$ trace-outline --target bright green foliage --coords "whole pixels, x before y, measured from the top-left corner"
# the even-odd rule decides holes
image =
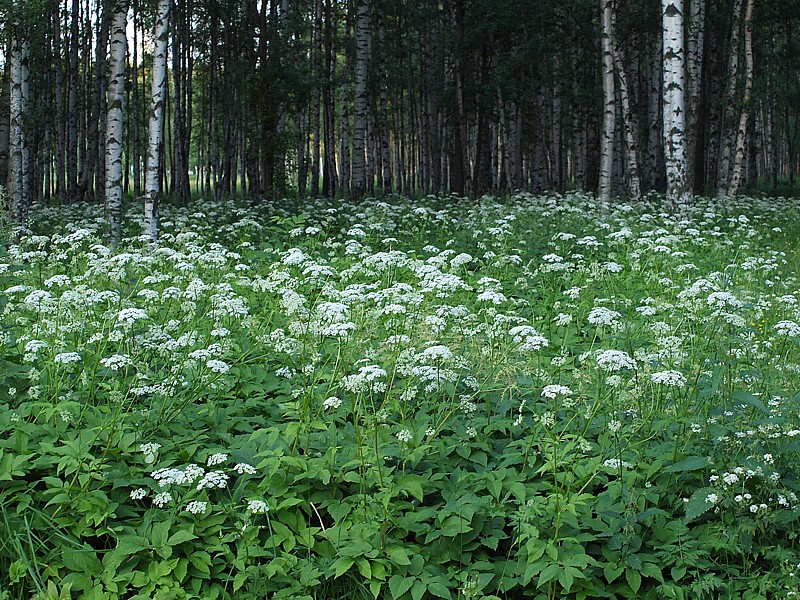
[[[490,599],[503,598],[779,598],[797,590],[798,455],[800,371],[799,204],[789,200],[701,200],[689,214],[669,216],[658,202],[602,208],[585,196],[545,197],[519,196],[476,203],[448,199],[337,204],[319,200],[300,215],[285,206],[268,217],[243,206],[163,207],[163,236],[155,246],[131,237],[110,254],[92,206],[37,212],[32,229],[0,256],[0,598],[238,598]]]

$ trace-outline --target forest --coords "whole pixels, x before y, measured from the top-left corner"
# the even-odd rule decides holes
[[[797,184],[800,109],[799,0],[0,0],[0,600],[588,600],[775,600],[800,596],[800,199]]]
[[[660,4],[654,0],[542,2],[331,0],[304,1],[200,0],[101,2],[94,0],[3,0],[2,9],[5,44],[0,121],[0,184],[8,189],[11,213],[23,216],[30,206],[104,200],[113,206],[123,194],[152,200],[163,194],[187,204],[195,193],[218,200],[238,194],[263,204],[288,193],[314,197],[447,193],[475,197],[519,190],[563,192],[572,189],[595,192],[605,201],[618,194],[637,199],[650,191],[723,195],[762,188],[776,193],[783,181],[794,190],[800,89],[800,61],[793,36],[798,10],[797,0],[701,0]]]

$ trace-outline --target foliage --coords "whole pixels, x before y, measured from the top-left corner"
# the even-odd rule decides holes
[[[242,206],[164,207],[161,242],[127,237],[115,253],[101,244],[103,220],[96,207],[81,205],[36,212],[33,224],[0,260],[0,593],[2,598],[591,598],[774,598],[796,593],[798,492],[798,360],[800,356],[797,201],[699,200],[688,215],[669,215],[658,200],[608,208],[583,195],[535,197],[525,194],[470,203],[454,198],[309,204],[274,208],[271,218]],[[139,232],[141,214],[128,214],[127,232]]]

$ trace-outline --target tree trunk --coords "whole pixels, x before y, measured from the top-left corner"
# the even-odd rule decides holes
[[[367,188],[365,155],[367,139],[367,93],[370,35],[370,11],[369,0],[356,0],[356,16],[355,37],[356,49],[355,72],[355,94],[352,167],[352,195],[357,200],[362,198]]]
[[[601,137],[599,183],[598,188],[598,198],[603,203],[610,203],[612,191],[612,170],[614,154],[615,121],[615,99],[614,54],[612,38],[613,32],[613,19],[614,5],[613,0],[601,0],[602,16],[602,62],[603,66],[602,77],[604,106]]]
[[[629,81],[626,71],[622,48],[616,32],[616,11],[612,10],[611,36],[614,62],[617,78],[619,82],[619,93],[623,126],[626,174],[628,195],[630,200],[637,202],[641,199],[641,181],[638,156],[638,145],[637,127],[631,107]]]
[[[703,181],[695,181],[697,151],[703,152],[699,144],[698,125],[700,120],[703,62],[705,39],[705,0],[690,0],[690,8],[686,47],[687,79],[687,113],[686,120],[688,183],[691,189],[699,191],[703,189]]]
[[[728,192],[731,172],[731,162],[734,146],[736,132],[730,125],[730,117],[729,112],[735,106],[737,82],[739,75],[739,34],[742,6],[743,0],[735,0],[731,19],[732,25],[730,44],[730,51],[727,78],[727,87],[723,103],[722,115],[720,129],[721,139],[717,178],[717,194],[721,196]]]
[[[10,83],[9,140],[9,170],[7,182],[9,199],[9,213],[12,220],[21,221],[25,218],[29,201],[28,176],[29,160],[27,142],[27,106],[29,79],[29,63],[30,51],[28,42],[25,37],[21,23],[15,23],[9,59],[11,79]]]
[[[685,64],[683,18],[683,0],[662,0],[663,70],[663,109],[664,131],[664,151],[667,180],[667,198],[674,207],[684,207],[689,205],[692,200],[687,181],[686,134],[684,88],[685,90]]]
[[[159,0],[157,20],[155,30],[155,41],[149,123],[148,154],[145,188],[144,216],[145,222],[145,232],[150,241],[156,241],[158,233],[158,209],[160,189],[159,181],[160,165],[160,159],[164,138],[164,103],[167,75],[167,58],[170,0]]]
[[[742,171],[745,154],[745,148],[752,97],[754,73],[754,65],[752,41],[752,25],[754,0],[747,0],[744,19],[745,82],[743,104],[738,126],[735,147],[735,152],[730,181],[727,190],[727,195],[732,196],[738,193],[742,177]]]
[[[123,183],[122,163],[125,78],[125,58],[127,42],[126,29],[128,0],[117,0],[113,6],[110,40],[109,82],[108,89],[108,112],[107,116],[105,169],[106,173],[105,202],[107,217],[110,227],[110,242],[115,246],[119,243],[121,235],[121,226]]]

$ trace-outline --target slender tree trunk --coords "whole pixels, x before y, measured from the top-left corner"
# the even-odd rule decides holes
[[[133,110],[132,160],[133,166],[133,193],[136,198],[141,197],[141,154],[140,150],[141,146],[140,133],[141,127],[140,123],[141,115],[141,111],[139,93],[139,81],[138,48],[139,44],[138,31],[138,0],[133,0],[133,21],[132,68],[133,82],[132,80]]]
[[[724,97],[720,130],[722,139],[721,139],[717,178],[717,194],[721,196],[728,192],[731,172],[731,161],[733,157],[736,130],[730,126],[730,112],[735,105],[737,83],[739,76],[739,39],[741,23],[741,16],[743,0],[735,0],[731,19],[732,25],[730,44],[730,50],[727,79],[727,89]]]
[[[6,188],[8,179],[9,157],[10,116],[5,110],[0,113],[0,187]],[[0,106],[6,107],[10,107],[10,88],[11,60],[7,60],[4,66],[3,77],[3,84],[0,90]]]
[[[352,172],[352,195],[357,200],[362,198],[367,189],[366,166],[367,120],[368,114],[368,88],[367,90],[370,37],[370,9],[369,0],[356,0],[356,16],[355,37],[356,49],[355,72],[355,95],[353,141]]]
[[[730,181],[727,191],[727,195],[732,196],[738,193],[742,177],[742,172],[745,154],[745,146],[747,137],[751,106],[754,75],[754,63],[752,41],[752,25],[754,0],[747,0],[744,19],[744,43],[745,65],[745,76],[744,95],[741,114],[739,120],[735,146],[735,152]]]
[[[80,43],[79,36],[80,2],[73,0],[69,40],[69,62],[68,85],[67,112],[67,187],[68,203],[76,202],[78,195],[78,101],[77,97],[79,81],[79,55],[78,50]]]
[[[662,0],[663,70],[663,94],[664,150],[667,180],[667,198],[675,208],[689,206],[692,200],[687,181],[685,103],[684,95],[685,83],[685,64],[683,18],[683,0]]]
[[[106,145],[105,168],[106,173],[105,206],[110,228],[110,242],[115,246],[119,243],[121,235],[122,193],[123,175],[122,171],[124,102],[125,80],[126,27],[128,0],[116,0],[113,6],[110,43],[110,49],[108,97],[108,110],[106,132]]]
[[[700,120],[703,65],[705,38],[705,0],[690,0],[689,20],[686,45],[687,77],[687,110],[686,123],[688,180],[690,188],[696,191],[701,191],[704,186],[704,181],[696,181],[695,174],[696,157],[701,148],[699,144],[698,125]]]
[[[612,191],[612,171],[614,156],[615,120],[615,98],[616,94],[614,72],[613,27],[614,0],[601,0],[602,16],[602,59],[603,69],[602,74],[604,109],[603,114],[600,155],[600,170],[598,192],[598,198],[603,203],[610,203]]]
[[[15,23],[9,59],[11,79],[10,83],[9,170],[7,183],[9,199],[9,213],[12,220],[22,221],[25,217],[29,200],[29,190],[26,185],[28,180],[27,114],[27,104],[29,80],[29,61],[30,53],[28,41],[24,36],[22,24]]]
[[[155,30],[155,41],[149,123],[148,154],[145,188],[144,216],[145,220],[145,232],[150,241],[156,241],[158,233],[158,209],[160,189],[159,182],[160,160],[164,139],[164,103],[167,75],[167,59],[170,0],[159,0],[157,20]]]
[[[629,82],[626,70],[622,47],[616,32],[616,10],[612,10],[612,25],[611,34],[615,69],[619,85],[619,93],[623,126],[626,174],[628,195],[631,200],[637,202],[641,199],[641,181],[638,156],[639,147],[636,124],[631,106]]]

